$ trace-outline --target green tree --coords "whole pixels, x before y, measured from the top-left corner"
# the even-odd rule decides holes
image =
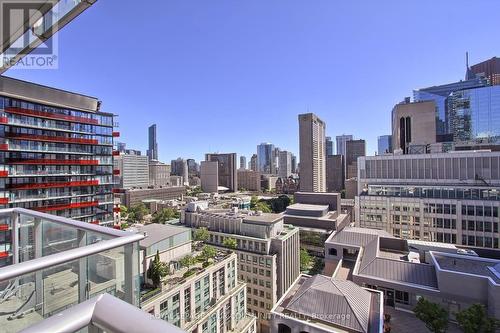
[[[126,217],[128,214],[128,208],[126,206],[122,205],[120,205],[120,213],[122,217]]]
[[[227,237],[229,238],[225,238],[223,242],[223,246],[234,250],[235,249],[237,248],[237,241],[233,238]]]
[[[188,268],[188,271],[192,265],[193,266],[196,262],[196,258],[195,258],[191,255],[187,255],[180,259],[179,264],[180,262],[181,266]]]
[[[255,208],[256,205],[258,201],[259,201],[257,196],[256,195],[252,195],[254,196],[251,196],[250,204],[250,208],[252,209]]]
[[[494,318],[488,317],[485,307],[481,304],[474,304],[468,308],[463,310],[456,313],[456,319],[461,329],[466,333],[493,333],[499,328],[499,321]]]
[[[149,213],[149,211],[143,202],[138,204],[128,209],[128,215],[127,219],[132,222],[139,222],[143,221],[144,217]]]
[[[307,270],[309,267],[311,263],[312,257],[311,257],[306,249],[300,249],[300,270],[303,271]]]
[[[190,196],[196,196],[201,193],[203,192],[201,188],[201,186],[197,186],[193,188],[192,187],[189,191],[188,189],[187,195]]]
[[[286,210],[286,209],[290,204],[291,200],[289,199],[291,198],[286,195],[280,195],[279,197],[271,199],[270,206],[271,204],[271,208],[274,213],[280,213]]]
[[[158,249],[154,259],[150,264],[150,266],[148,270],[148,277],[152,280],[155,287],[159,286],[162,278],[169,274],[169,270],[167,265],[164,263],[160,261],[159,253]]]
[[[271,213],[272,211],[271,207],[264,201],[258,201],[254,208],[254,211],[260,211],[264,213]]]
[[[159,223],[163,224],[168,221],[179,217],[179,215],[178,211],[172,208],[164,208],[159,211],[155,212],[153,215],[152,221],[155,223]]]
[[[194,231],[194,239],[195,241],[199,241],[206,242],[209,238],[210,236],[207,228],[203,227],[202,227]]]
[[[448,315],[447,311],[437,304],[429,301],[421,297],[418,302],[414,309],[414,312],[417,318],[424,322],[425,326],[433,333],[442,333],[446,332],[448,325]]]
[[[210,259],[212,259],[216,256],[217,252],[215,248],[214,247],[209,245],[205,245],[202,249],[201,257],[205,263],[206,264],[208,264]]]

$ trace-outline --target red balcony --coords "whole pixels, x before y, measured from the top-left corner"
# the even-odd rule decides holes
[[[114,207],[113,210],[114,213],[120,213],[121,209],[120,211],[120,207]]]
[[[9,253],[7,251],[3,251],[1,252],[0,253],[0,258],[5,258],[9,256]]]
[[[10,113],[23,115],[39,117],[51,119],[62,120],[73,122],[98,125],[98,120],[84,117],[72,116],[55,113],[42,111],[33,110],[21,108],[11,107],[5,108],[5,112]]]
[[[120,175],[120,170],[119,169],[115,169],[114,171],[113,169],[113,175]]]
[[[85,202],[66,204],[54,205],[50,206],[46,206],[34,208],[34,210],[43,212],[52,211],[81,208],[94,207],[98,206],[99,202],[97,201],[91,201],[89,202]]]
[[[0,171],[0,178],[8,177],[9,174],[8,171]]]
[[[120,155],[120,151],[113,151],[112,155],[115,156],[119,156]]]
[[[95,220],[89,223],[99,225],[100,221],[99,220]]]
[[[124,190],[119,188],[113,188],[112,191],[112,193],[116,194],[119,193],[124,193]]]
[[[112,132],[112,137],[120,137],[120,132]]]
[[[36,165],[98,165],[100,161],[96,160],[73,160],[51,159],[11,159],[6,161],[7,164],[13,164]]]
[[[0,117],[0,124],[8,124],[8,118],[4,116],[2,117]]]
[[[9,227],[11,227],[7,224],[0,224],[0,231],[5,231],[9,230]]]
[[[9,145],[5,143],[1,143],[3,144],[0,144],[0,150],[5,151],[9,150]]]
[[[9,203],[9,199],[7,198],[0,198],[0,205],[4,205]]]
[[[8,138],[20,140],[38,141],[47,142],[73,143],[78,144],[86,144],[93,145],[98,144],[98,140],[94,139],[87,139],[67,137],[56,136],[33,135],[14,133],[6,133],[6,137]]]
[[[61,187],[67,187],[90,186],[94,186],[99,185],[99,180],[90,180],[88,181],[81,181],[63,182],[41,183],[16,184],[12,184],[5,186],[9,189],[23,190],[32,189],[56,188]]]

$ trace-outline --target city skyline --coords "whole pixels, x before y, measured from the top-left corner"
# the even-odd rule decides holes
[[[296,114],[314,112],[329,125],[326,135],[334,137],[343,133],[350,133],[367,141],[367,154],[372,156],[377,149],[377,136],[390,134],[389,113],[392,107],[415,89],[464,79],[465,70],[465,52],[470,51],[470,63],[474,64],[500,54],[500,47],[487,41],[500,30],[494,22],[485,21],[482,25],[467,27],[467,34],[451,35],[447,31],[459,31],[476,5],[464,2],[459,6],[448,1],[434,4],[432,12],[419,4],[368,4],[360,8],[344,4],[320,3],[316,6],[301,4],[266,3],[266,10],[261,10],[263,3],[211,5],[157,2],[158,13],[126,3],[121,8],[121,15],[113,17],[114,5],[103,1],[95,3],[95,10],[86,12],[58,34],[61,47],[58,71],[9,70],[6,75],[98,97],[103,101],[103,111],[119,114],[121,138],[130,147],[147,151],[146,128],[153,123],[158,123],[159,160],[166,161],[182,156],[202,160],[206,152],[235,152],[239,155],[251,156],[258,143],[268,141],[293,153],[298,157],[298,137],[284,133],[297,133]],[[154,39],[136,26],[143,26],[150,31],[164,31],[165,48],[159,50],[166,63],[152,62],[131,68],[129,63],[136,60],[135,52],[119,36],[135,36],[139,46],[146,47]],[[203,133],[202,129],[224,127],[225,131],[211,135],[211,140],[205,140],[199,135],[184,135],[182,141],[178,140],[184,130],[173,125],[172,119],[185,119],[189,113],[198,117],[190,123],[192,133]],[[86,66],[81,66],[81,51],[92,49],[109,50],[109,42],[116,51],[89,54]],[[133,16],[139,25],[123,26],[120,19]],[[400,41],[415,35],[425,35],[430,37],[406,43]],[[229,137],[238,137],[245,131],[244,140],[225,140]],[[428,52],[428,45],[437,45],[439,52]],[[447,28],[443,29],[443,12],[449,19]],[[199,23],[192,24],[189,15],[197,16]],[[253,14],[258,13],[260,20],[256,27]],[[235,126],[230,125],[236,114],[239,121]],[[371,17],[375,5],[377,9],[377,18]],[[168,16],[163,20],[157,20],[159,14]],[[489,4],[492,10],[500,4]],[[427,25],[418,24],[425,18]],[[358,43],[348,43],[353,37]]]

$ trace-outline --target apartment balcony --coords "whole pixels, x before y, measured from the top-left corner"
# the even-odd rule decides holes
[[[80,123],[95,125],[99,124],[97,119],[88,118],[84,117],[73,116],[56,113],[51,112],[34,110],[14,107],[9,107],[5,108],[5,113],[10,113],[22,115],[27,116],[31,116],[49,119],[61,120],[66,121]]]
[[[7,124],[11,126],[38,129],[43,129],[48,130],[59,131],[69,133],[73,133],[90,135],[94,135],[94,133],[90,131],[84,131],[73,128],[71,124],[65,125],[60,125],[56,123],[56,120],[44,120],[37,118],[26,118],[14,117],[12,114],[10,117],[4,116],[0,116],[0,124]]]
[[[138,281],[139,277],[139,264],[138,243],[145,235],[131,233],[19,208],[0,210],[0,225],[7,225],[12,234],[12,243],[8,253],[8,265],[0,268],[0,325],[5,332],[78,332],[82,330],[90,332],[168,332],[181,333],[181,330],[138,309],[139,299]]]
[[[40,183],[15,184],[7,184],[5,189],[12,190],[19,190],[40,189],[54,188],[67,187],[72,187],[91,186],[95,186],[99,185],[99,180],[88,180],[86,181],[78,181],[62,182]]]
[[[23,140],[33,141],[40,142],[47,142],[66,143],[75,144],[94,145],[99,144],[99,141],[96,139],[79,138],[60,136],[37,135],[18,133],[5,133],[5,137],[10,139]]]
[[[22,164],[29,165],[99,165],[99,160],[91,159],[93,160],[87,159],[81,159],[77,160],[71,159],[6,159],[5,164],[22,165]]]
[[[96,207],[100,204],[99,203],[98,201],[90,201],[86,202],[82,202],[74,203],[63,204],[44,206],[34,208],[34,210],[41,212],[56,211],[61,210],[72,209],[83,208],[92,207]]]

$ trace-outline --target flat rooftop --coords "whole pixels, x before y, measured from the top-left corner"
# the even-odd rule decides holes
[[[258,224],[268,224],[275,223],[282,219],[283,218],[281,214],[267,213],[263,213],[259,215],[244,215],[242,216],[244,220],[245,223]]]
[[[461,273],[472,274],[490,278],[498,284],[500,284],[500,276],[498,270],[500,263],[500,261],[496,260],[477,257],[464,255],[450,254],[435,252],[431,252],[434,258],[441,269]],[[497,274],[493,273],[497,271]]]
[[[290,208],[291,209],[309,211],[322,211],[329,208],[329,205],[320,205],[308,204],[297,203],[290,205],[286,208],[288,209]]]
[[[136,229],[138,233],[145,233],[147,234],[145,238],[139,242],[140,247],[149,247],[163,240],[175,235],[181,234],[187,232],[191,232],[189,228],[164,224],[152,223],[153,224],[139,225],[135,225],[130,229]]]

